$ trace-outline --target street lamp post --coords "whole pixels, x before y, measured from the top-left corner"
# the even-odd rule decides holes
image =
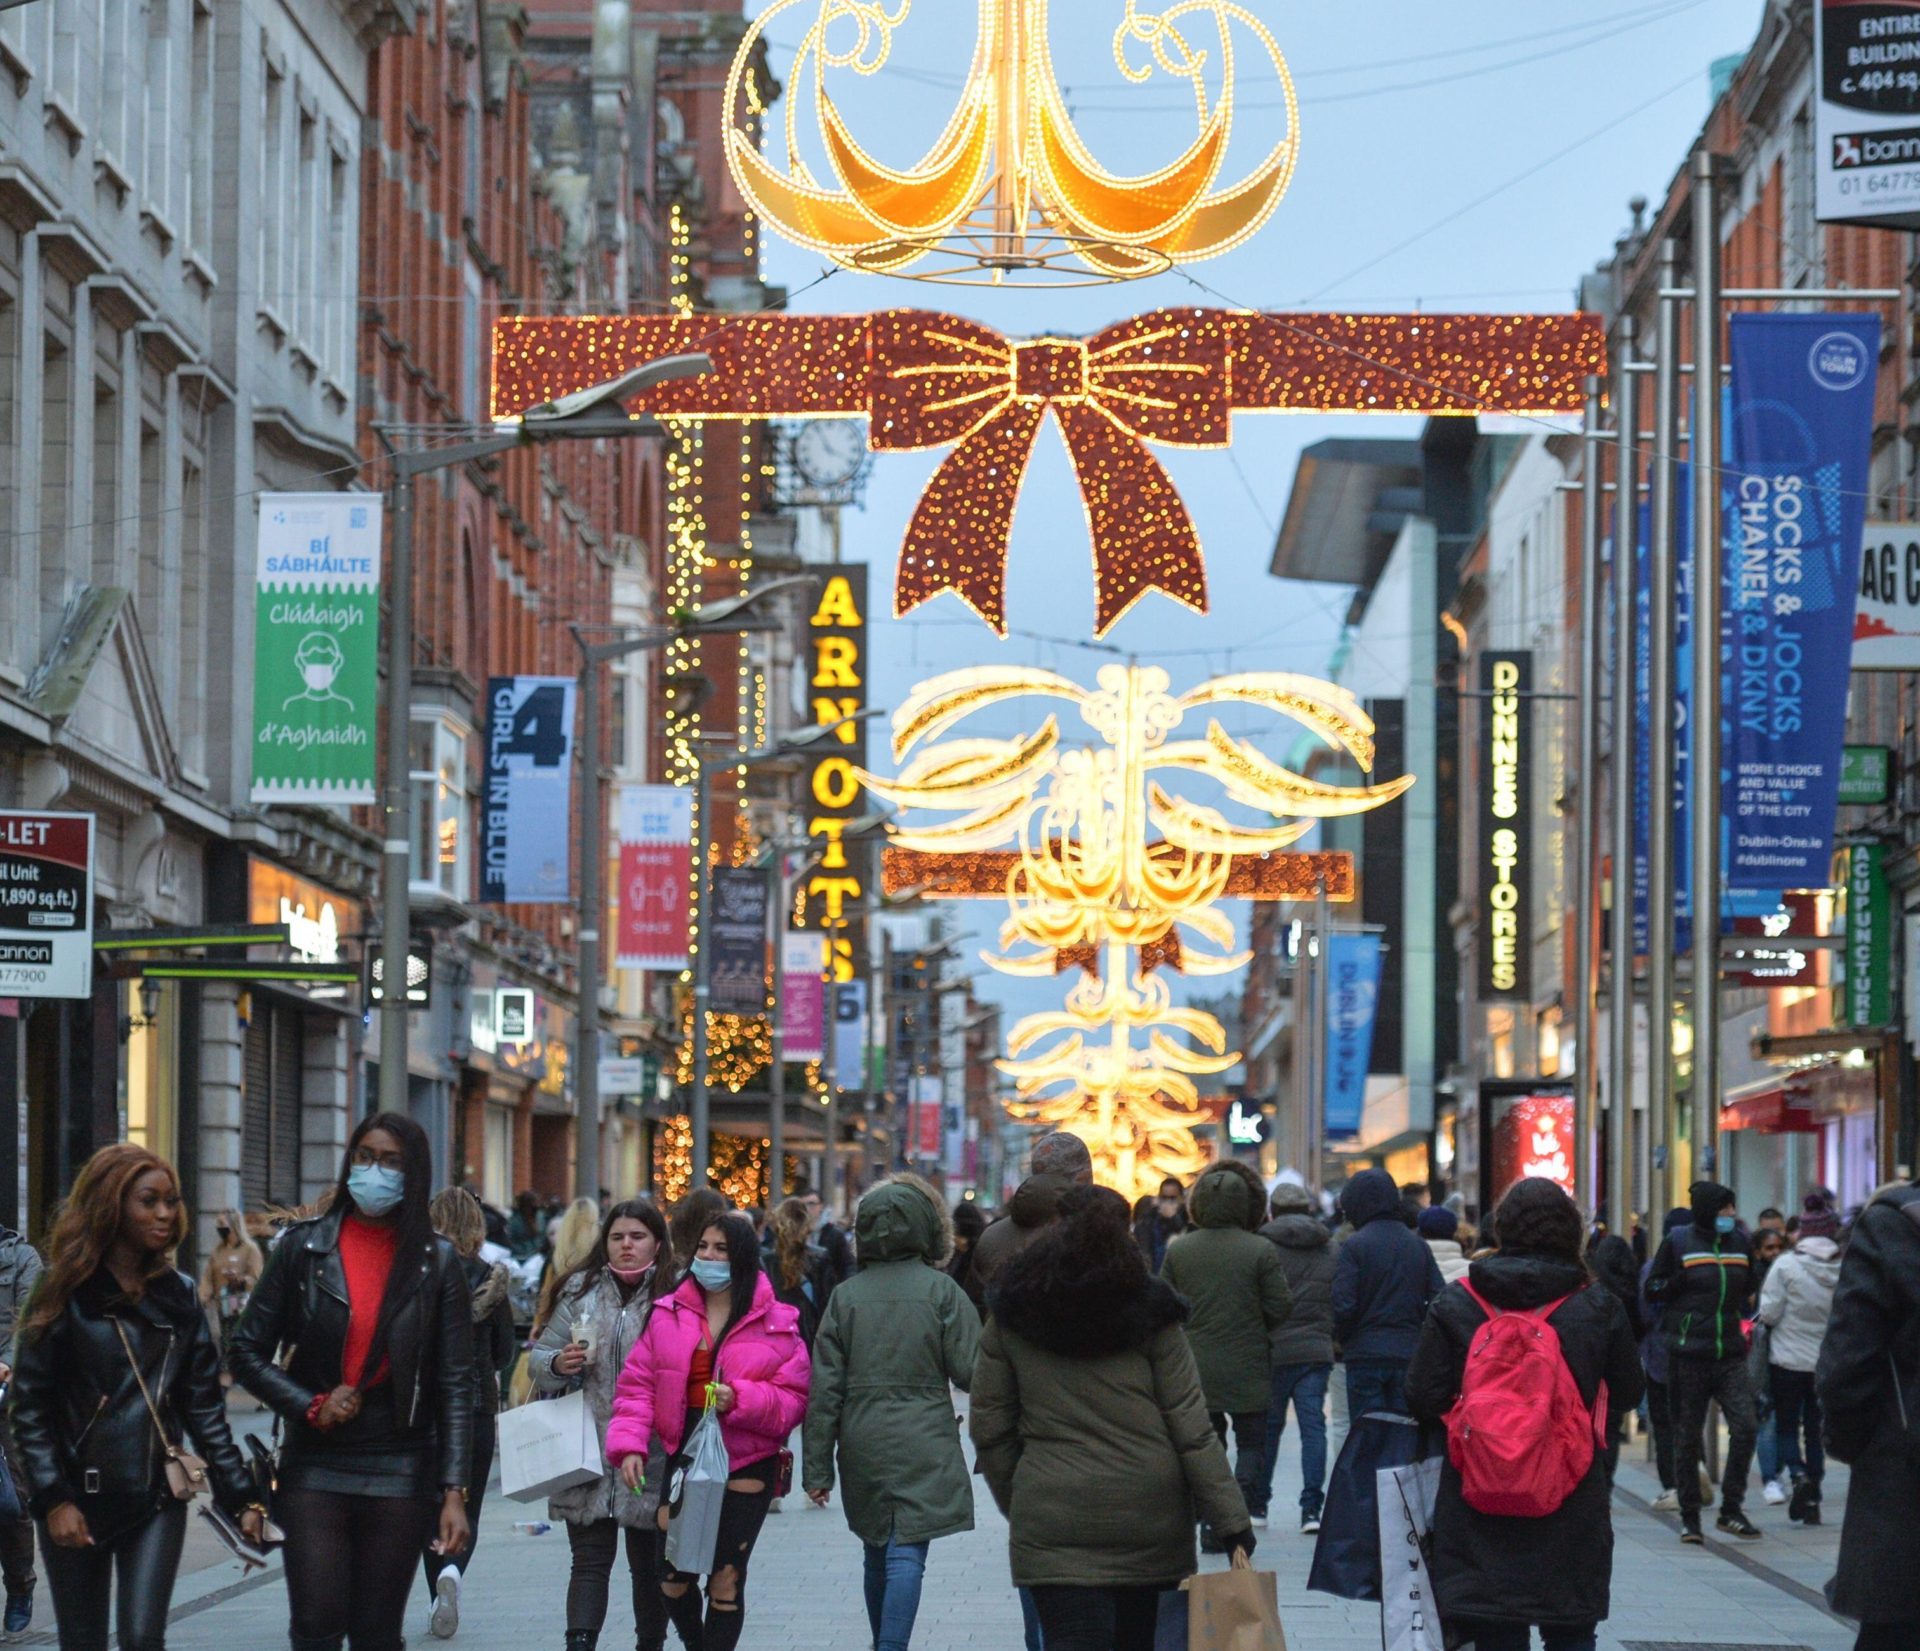
[[[709,939],[711,898],[711,879],[708,864],[711,827],[710,775],[713,764],[703,752],[698,763],[694,855],[700,898],[696,921],[693,1022],[693,1086],[689,1116],[691,1135],[691,1186],[696,1189],[707,1186],[710,1161],[709,1043],[707,1021],[711,995],[711,959]],[[724,766],[745,769],[805,756],[852,724],[883,713],[876,707],[786,736],[757,751],[724,751]]]
[[[625,415],[619,404],[653,385],[710,372],[713,362],[704,353],[657,358],[617,378],[530,409],[515,423],[499,425],[486,436],[423,450],[395,449],[385,428],[377,427],[393,471],[389,624],[386,639],[388,718],[383,791],[381,1025],[379,1091],[381,1110],[408,1113],[408,951],[410,935],[409,889],[415,824],[411,804],[411,756],[412,536],[415,480],[420,476],[546,441],[662,436],[663,430],[654,420]]]
[[[582,708],[581,869],[578,921],[579,1008],[574,1065],[576,1075],[574,1197],[594,1197],[597,1191],[598,1129],[600,1118],[599,1072],[599,998],[605,971],[601,929],[606,907],[601,885],[606,853],[598,757],[600,733],[599,680],[602,665],[637,653],[658,651],[674,642],[708,636],[759,633],[776,627],[763,604],[777,593],[809,582],[803,578],[777,580],[748,593],[694,610],[679,623],[599,642],[588,641],[581,625],[571,628],[581,655],[578,690]]]

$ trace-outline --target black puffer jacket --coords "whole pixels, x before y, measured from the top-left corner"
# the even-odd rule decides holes
[[[1607,1618],[1613,1542],[1604,1458],[1598,1451],[1589,1472],[1562,1507],[1542,1519],[1480,1514],[1463,1501],[1460,1475],[1449,1460],[1444,1466],[1434,1521],[1433,1584],[1443,1618],[1525,1622],[1546,1626],[1585,1626]],[[1604,1380],[1611,1414],[1622,1418],[1638,1403],[1645,1384],[1637,1347],[1623,1308],[1610,1290],[1590,1284],[1583,1268],[1546,1257],[1507,1252],[1473,1262],[1468,1276],[1474,1288],[1496,1308],[1526,1311],[1569,1297],[1549,1318],[1585,1404],[1592,1406]],[[1441,1421],[1459,1396],[1468,1347],[1487,1317],[1459,1283],[1438,1295],[1406,1378],[1407,1399],[1416,1418]]]
[[[1920,1388],[1920,1187],[1907,1187],[1882,1197],[1858,1216],[1845,1250],[1816,1376],[1829,1452],[1852,1465],[1837,1571],[1827,1591],[1835,1610],[1863,1622],[1915,1624],[1920,1608],[1914,1580],[1920,1570]],[[1895,1380],[1901,1383],[1909,1425],[1903,1430]],[[1920,1643],[1912,1634],[1903,1643]]]
[[[76,1290],[60,1317],[38,1335],[20,1338],[12,1391],[12,1419],[32,1513],[40,1517],[70,1501],[85,1510],[101,1497],[120,1502],[130,1511],[143,1499],[165,1497],[164,1453],[117,1326],[124,1327],[171,1443],[182,1444],[182,1430],[207,1463],[213,1491],[221,1506],[236,1514],[254,1498],[254,1485],[230,1433],[219,1377],[218,1357],[192,1280],[172,1270],[155,1279],[137,1301],[128,1298],[104,1267]]]
[[[308,1427],[305,1418],[315,1398],[340,1384],[350,1316],[345,1272],[338,1249],[343,1212],[338,1210],[288,1228],[276,1244],[240,1322],[228,1340],[229,1363],[237,1380],[288,1423],[288,1457],[294,1460],[324,1447],[325,1436]],[[396,1254],[393,1267],[407,1269],[411,1293],[392,1319],[387,1346],[395,1423],[403,1430],[432,1429],[434,1486],[465,1485],[469,1470],[475,1393],[471,1299],[462,1262],[449,1241],[435,1236],[416,1255]],[[285,1368],[276,1362],[282,1349],[293,1349]]]
[[[1742,1324],[1755,1296],[1752,1253],[1747,1238],[1737,1231],[1723,1236],[1715,1230],[1715,1219],[1732,1198],[1729,1189],[1703,1181],[1692,1188],[1693,1224],[1669,1234],[1655,1257],[1645,1288],[1649,1301],[1662,1310],[1661,1330],[1671,1359],[1716,1360],[1745,1357],[1749,1344]]]

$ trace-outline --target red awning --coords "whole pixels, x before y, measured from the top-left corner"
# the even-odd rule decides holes
[[[1790,1096],[1786,1086],[1777,1086],[1730,1101],[1722,1107],[1720,1121],[1721,1131],[1752,1130],[1759,1134],[1816,1133],[1818,1126],[1812,1112],[1793,1103],[1803,1098],[1797,1095]]]

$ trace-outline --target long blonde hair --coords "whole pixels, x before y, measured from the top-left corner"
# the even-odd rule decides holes
[[[135,1182],[156,1169],[170,1177],[177,1198],[180,1180],[171,1163],[130,1142],[101,1147],[82,1167],[57,1215],[47,1240],[47,1266],[33,1293],[20,1331],[28,1339],[36,1338],[60,1318],[76,1290],[98,1271],[122,1229],[126,1199]],[[172,1240],[166,1250],[153,1256],[143,1283],[162,1276],[171,1268],[172,1252],[186,1236],[188,1225],[184,1204],[177,1205]]]
[[[573,1200],[553,1227],[551,1254],[545,1269],[535,1315],[536,1333],[551,1317],[561,1282],[584,1263],[599,1240],[601,1220],[597,1204],[591,1199],[583,1197]]]
[[[789,1198],[775,1207],[769,1218],[769,1226],[774,1236],[779,1288],[789,1292],[801,1288],[807,1276],[808,1252],[811,1225],[807,1206],[799,1199]]]

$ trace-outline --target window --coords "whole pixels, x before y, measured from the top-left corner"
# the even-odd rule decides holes
[[[181,649],[177,723],[180,755],[186,768],[201,772],[205,759],[205,713],[207,686],[207,655],[212,623],[209,599],[210,579],[204,470],[191,458],[183,460],[181,474],[180,536],[180,579]]]
[[[93,426],[93,496],[90,503],[92,547],[92,584],[106,586],[122,584],[119,547],[122,537],[132,539],[119,520],[119,506],[121,435],[117,385],[103,378],[95,378]]]
[[[416,889],[440,893],[462,902],[469,898],[471,857],[471,799],[467,776],[468,729],[444,714],[426,718],[417,717],[412,724],[411,776],[414,822],[411,882]]]
[[[259,307],[271,311],[284,325],[283,277],[284,267],[285,209],[284,144],[285,78],[280,68],[269,59],[263,77],[261,117],[263,150],[259,255]]]
[[[291,321],[295,336],[312,349],[318,349],[317,317],[314,306],[323,279],[324,227],[319,221],[320,151],[318,118],[304,109],[299,112],[296,162],[295,253],[297,264]]]
[[[350,216],[350,158],[330,146],[328,153],[329,177],[329,215],[321,287],[323,293],[325,340],[323,351],[328,376],[343,389],[352,382],[353,367],[349,337],[353,318],[353,272],[358,255],[352,241],[352,220]]]
[[[143,148],[142,203],[164,219],[171,209],[170,191],[172,170],[173,120],[173,82],[171,13],[173,0],[149,0],[143,111]]]
[[[210,5],[196,0],[192,8],[190,105],[192,122],[192,157],[186,180],[185,222],[189,246],[204,259],[210,255],[213,239],[213,151],[215,127],[214,82],[215,22]]]

